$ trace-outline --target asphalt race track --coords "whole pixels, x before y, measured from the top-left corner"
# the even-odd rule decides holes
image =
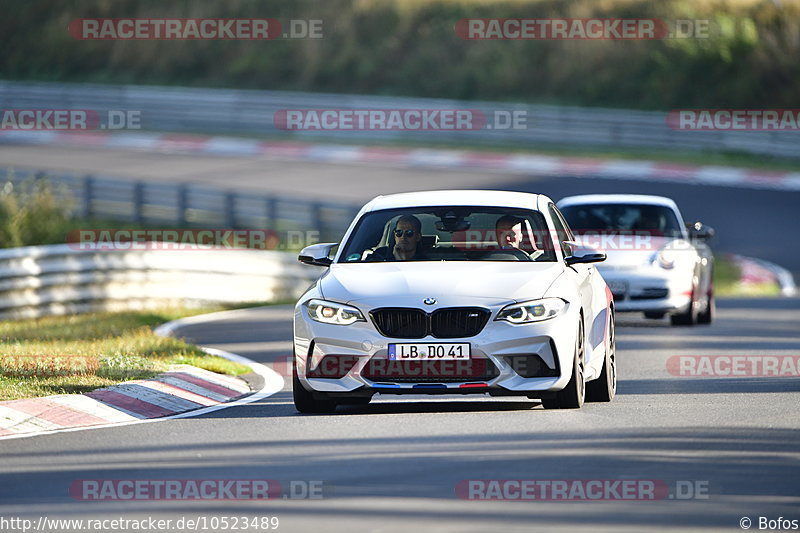
[[[335,415],[298,415],[292,406],[289,380],[283,391],[259,402],[222,410],[200,417],[41,436],[0,442],[0,516],[96,519],[160,517],[175,520],[205,516],[278,516],[281,531],[458,531],[641,531],[654,528],[735,531],[745,515],[757,526],[759,517],[800,519],[800,382],[797,377],[679,377],[667,372],[667,359],[677,355],[797,355],[800,341],[800,300],[720,300],[718,321],[710,327],[672,328],[667,323],[622,316],[618,321],[619,393],[612,404],[588,404],[579,411],[544,411],[536,401],[524,399],[405,397],[376,397],[369,406],[341,408]],[[80,502],[70,496],[69,487],[75,480],[256,479],[278,480],[284,495],[304,496],[304,487],[321,487],[322,498],[261,501],[120,501]],[[475,479],[574,480],[650,480],[670,490],[653,501],[608,500],[570,502],[465,500],[455,496],[458,482]],[[212,322],[184,327],[178,333],[198,343],[236,352],[284,372],[291,347],[291,307],[281,306],[240,311]]]

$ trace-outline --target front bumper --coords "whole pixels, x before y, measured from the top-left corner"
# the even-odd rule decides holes
[[[614,297],[615,311],[620,312],[655,312],[674,313],[681,312],[688,308],[692,300],[693,272],[677,271],[667,271],[655,268],[643,269],[606,269],[600,271]]]
[[[571,305],[559,316],[542,322],[518,325],[493,320],[499,309],[491,309],[491,318],[479,334],[464,338],[438,339],[430,336],[420,339],[398,339],[383,337],[369,318],[369,309],[360,308],[367,321],[345,326],[320,323],[309,318],[302,304],[295,308],[294,327],[295,358],[298,378],[305,388],[332,396],[346,395],[399,394],[481,394],[541,396],[562,389],[571,377],[578,315]],[[470,343],[471,361],[450,361],[438,367],[418,368],[412,373],[397,372],[396,361],[388,361],[388,344],[405,342],[434,343]]]

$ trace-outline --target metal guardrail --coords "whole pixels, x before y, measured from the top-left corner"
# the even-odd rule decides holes
[[[234,303],[284,300],[298,298],[310,282],[318,277],[321,269],[297,263],[296,255],[282,252],[247,250],[201,250],[183,251],[159,250],[77,250],[65,244],[0,250],[0,319],[25,318],[59,314],[106,310],[140,309],[166,305],[200,305],[206,303]]]
[[[190,227],[273,230],[279,234],[289,231],[318,231],[321,241],[338,241],[361,206],[313,201],[304,199],[227,190],[207,186],[184,183],[164,183],[96,175],[81,175],[54,173],[49,171],[10,170],[5,179],[0,176],[0,183],[7,180],[18,187],[27,180],[46,179],[71,197],[73,210],[82,218],[108,219],[128,221],[138,224],[166,224],[172,227]]]
[[[5,109],[86,109],[103,113],[109,110],[140,111],[143,128],[156,131],[225,133],[229,134],[324,139],[340,142],[352,140],[361,143],[406,140],[426,143],[436,141],[460,142],[481,145],[527,146],[550,145],[581,147],[620,147],[743,152],[788,157],[800,157],[800,148],[795,134],[778,132],[679,131],[667,126],[666,113],[610,109],[413,98],[177,87],[39,83],[0,81],[0,101]],[[527,129],[482,129],[474,131],[327,131],[289,132],[278,129],[272,120],[276,112],[288,109],[478,109],[490,114],[496,111],[524,111],[529,120]]]

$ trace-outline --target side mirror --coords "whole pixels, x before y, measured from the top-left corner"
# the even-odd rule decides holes
[[[565,257],[565,261],[567,265],[582,264],[594,263],[606,261],[607,257],[606,253],[594,251],[586,253],[582,253],[581,255],[574,255]]]
[[[338,243],[320,243],[318,244],[311,245],[302,249],[298,257],[299,261],[306,264],[326,267],[331,265],[333,261],[329,256],[332,249],[338,245]]]
[[[601,262],[607,260],[607,254],[596,246],[582,242],[579,238],[574,241],[565,241],[571,251],[571,255],[564,257],[565,263],[569,266],[575,264],[584,264]]]
[[[714,229],[698,221],[694,223],[689,223],[686,225],[688,230],[690,239],[708,240],[714,237],[715,233]]]

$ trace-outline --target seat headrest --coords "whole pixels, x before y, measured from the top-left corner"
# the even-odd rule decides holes
[[[421,238],[420,245],[425,248],[432,248],[438,244],[438,235],[422,235]]]

